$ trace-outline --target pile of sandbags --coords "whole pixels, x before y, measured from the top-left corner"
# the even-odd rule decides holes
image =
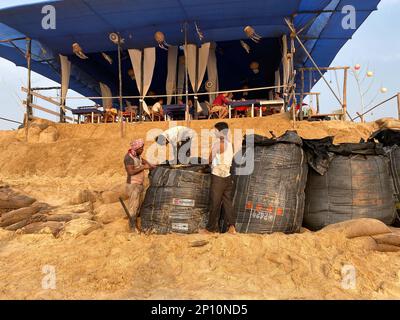
[[[21,141],[26,141],[27,138],[29,143],[50,143],[55,142],[59,139],[59,134],[54,122],[48,120],[42,119],[35,119],[30,122],[28,128],[28,132],[26,132],[26,128],[19,129],[17,135],[17,139]]]
[[[396,252],[400,251],[400,229],[392,228],[389,227],[379,220],[366,218],[356,219],[330,225],[324,228],[319,232],[324,233],[340,233],[348,239],[362,242],[365,249],[374,250],[384,252]]]
[[[52,207],[45,203],[36,202],[36,199],[15,191],[5,184],[0,187],[0,227],[10,231],[15,231],[22,234],[43,233],[48,233],[57,236],[64,233],[78,235],[87,234],[96,229],[101,227],[101,224],[95,221],[90,204],[75,205],[61,208]],[[79,220],[80,231],[77,231],[77,223],[73,220]],[[72,228],[73,231],[68,231]]]

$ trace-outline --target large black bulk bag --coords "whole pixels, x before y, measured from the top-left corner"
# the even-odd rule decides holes
[[[374,133],[371,138],[377,140],[385,147],[390,160],[390,169],[393,180],[396,197],[400,203],[400,131],[398,130],[383,129]]]
[[[299,231],[302,224],[305,196],[304,192],[308,168],[306,158],[301,146],[302,142],[300,137],[294,132],[288,132],[283,136],[277,139],[269,139],[259,136],[254,136],[254,146],[248,146],[247,150],[243,149],[243,158],[250,152],[254,152],[254,169],[250,174],[237,176],[239,165],[235,165],[234,169],[236,190],[234,196],[234,206],[236,217],[236,227],[239,232],[246,233],[257,233],[264,234],[276,232],[293,233]]]
[[[395,218],[395,204],[393,186],[389,170],[389,161],[381,146],[370,142],[357,144],[345,144],[337,146],[332,145],[325,148],[327,152],[325,159],[329,159],[327,165],[323,171],[318,173],[311,168],[308,177],[306,191],[306,202],[304,216],[304,226],[312,230],[318,230],[328,225],[348,220],[360,218],[371,218],[380,220],[388,225],[392,224]],[[310,162],[311,166],[315,166],[315,162]],[[309,143],[305,142],[306,150]],[[324,167],[317,165],[317,169]]]
[[[205,166],[177,166],[178,168],[167,166],[159,166],[151,172],[150,179],[150,184],[140,211],[143,230],[163,234],[171,232],[184,233],[195,233],[201,228],[205,227],[207,221],[209,210],[209,193],[211,178]]]
[[[375,139],[382,143],[386,150],[388,154],[390,161],[390,170],[393,181],[394,188],[397,204],[396,203],[397,211],[397,219],[393,226],[399,227],[400,225],[400,169],[400,130],[393,130],[384,128],[374,133],[370,138]]]

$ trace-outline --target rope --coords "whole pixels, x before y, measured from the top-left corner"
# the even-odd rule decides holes
[[[389,98],[375,106],[371,108],[362,114],[359,115],[352,120],[354,120],[363,116],[380,106],[394,99],[395,98],[397,98],[398,94],[395,95],[390,98]]]
[[[0,120],[2,120],[18,124],[22,124],[24,123],[20,122],[6,118],[0,117]]]

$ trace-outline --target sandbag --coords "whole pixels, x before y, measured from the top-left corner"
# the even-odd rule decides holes
[[[304,192],[308,168],[304,152],[301,147],[302,143],[301,138],[294,132],[288,132],[275,140],[259,136],[254,136],[254,146],[249,146],[242,151],[243,155],[239,162],[235,161],[233,170],[236,189],[234,195],[234,208],[236,216],[236,230],[242,233],[257,233],[264,234],[276,232],[292,233],[299,232],[302,224],[305,196]],[[239,174],[239,170],[244,164],[240,164],[254,151],[254,170],[248,174]],[[251,157],[247,160],[252,161]]]
[[[318,174],[315,170],[310,170],[307,183],[306,194],[306,201],[304,217],[304,226],[313,230],[318,230],[328,225],[348,220],[362,218],[371,218],[379,220],[388,225],[393,223],[396,215],[395,210],[395,203],[393,185],[389,170],[389,160],[386,156],[375,154],[353,154],[349,156],[335,154],[330,163],[327,172],[323,175]]]
[[[140,211],[143,231],[153,232],[163,234],[171,232],[182,233],[195,233],[201,228],[205,228],[207,221],[209,210],[209,197],[211,178],[210,174],[205,166],[182,166],[173,167],[167,165],[160,166],[153,170],[150,175],[150,184]]]

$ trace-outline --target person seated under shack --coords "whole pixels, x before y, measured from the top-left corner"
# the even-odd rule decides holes
[[[241,106],[235,108],[233,113],[235,118],[246,117],[249,110],[250,110],[250,106]],[[241,101],[246,101],[250,99],[248,91],[241,91],[243,92],[239,92],[236,96],[236,100]],[[243,85],[241,89],[244,90],[249,89],[249,86],[247,85]]]
[[[115,122],[116,116],[117,118],[118,113],[117,109],[112,107],[113,106],[108,106],[110,107],[106,107],[104,113],[104,122],[106,123],[111,122]]]
[[[231,99],[227,98],[231,95],[228,93],[221,93],[215,98],[212,104],[212,108],[211,111],[214,112],[218,112],[218,115],[220,119],[225,118],[227,117],[229,112],[228,109],[228,105]]]
[[[163,107],[162,107],[164,102],[162,98],[161,98],[152,106],[151,111],[151,113],[153,117],[158,117],[163,118],[164,116],[164,114]]]
[[[284,98],[283,100],[282,96],[280,92],[275,92],[274,95],[274,100],[277,101],[282,101],[282,106],[280,110],[274,109],[272,109],[272,112],[273,114],[278,113],[283,113],[285,112],[284,107]]]
[[[183,126],[175,126],[165,131],[154,139],[160,146],[166,146],[171,145],[173,155],[174,159],[167,162],[172,165],[181,164],[189,164],[190,160],[191,152],[191,142],[195,135],[194,130]],[[165,158],[165,163],[167,160]]]

